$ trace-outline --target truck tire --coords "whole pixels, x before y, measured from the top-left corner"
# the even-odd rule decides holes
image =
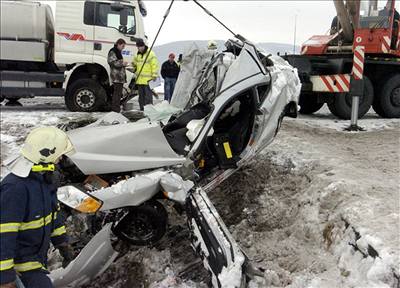
[[[9,101],[17,102],[18,101],[22,98],[20,97],[11,97],[13,98],[2,97],[2,102],[5,98],[6,99]]]
[[[386,118],[400,118],[400,74],[396,74],[388,79],[384,84],[378,99],[383,113],[380,115]]]
[[[383,117],[385,117],[385,115],[381,106],[380,99],[379,95],[377,95],[374,99],[372,106],[373,110],[380,116]]]
[[[300,108],[299,112],[306,115],[315,113],[316,112],[321,109],[324,104],[325,103],[318,103],[317,100],[318,100],[316,95],[315,94],[307,93],[303,93],[300,95],[299,104]]]
[[[65,97],[65,103],[68,109],[73,112],[77,111],[88,112],[100,111],[106,103],[107,95],[105,89],[95,80],[86,78],[75,81],[67,90]]]
[[[336,96],[334,100],[330,103],[328,103],[328,107],[331,113],[337,117],[346,120],[350,120],[351,116],[352,96],[348,93],[344,93]],[[371,81],[366,77],[364,77],[364,95],[360,99],[358,118],[362,118],[370,109],[374,99],[374,90]]]

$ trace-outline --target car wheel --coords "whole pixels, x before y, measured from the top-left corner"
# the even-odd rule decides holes
[[[400,74],[396,74],[388,79],[385,83],[381,92],[379,96],[379,100],[380,106],[382,110],[383,117],[390,118],[400,118]]]
[[[316,112],[321,109],[324,104],[325,103],[318,103],[317,100],[318,100],[316,95],[310,93],[300,94],[299,104],[300,108],[299,112],[302,114],[306,114],[306,115],[315,113]]]
[[[98,111],[105,105],[106,101],[106,92],[104,88],[96,81],[92,79],[81,79],[74,82],[67,90],[65,97],[65,103],[67,107],[70,111],[75,111],[90,112]]]
[[[134,245],[140,246],[151,245],[160,240],[165,234],[168,222],[168,215],[163,205],[157,201],[151,201],[137,207],[130,208],[130,212],[118,222],[113,229],[113,232],[122,240]]]
[[[331,103],[328,103],[328,107],[332,114],[341,119],[347,120],[351,118],[352,102],[352,96],[348,93],[343,93],[337,95]],[[359,106],[358,117],[361,118],[369,111],[373,102],[374,96],[374,90],[371,81],[366,77],[364,77],[364,92],[360,99]]]

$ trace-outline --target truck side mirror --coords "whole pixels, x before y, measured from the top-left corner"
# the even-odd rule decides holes
[[[128,13],[127,9],[124,9],[120,11],[120,24],[121,26],[125,26],[126,27],[128,23]]]

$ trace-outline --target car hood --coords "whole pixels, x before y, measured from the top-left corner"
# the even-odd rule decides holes
[[[117,173],[164,167],[183,163],[186,159],[180,156],[173,151],[166,139],[159,124],[147,123],[134,123],[127,123],[105,126],[89,126],[74,130],[68,131],[68,136],[75,149],[67,155],[82,172],[87,175],[94,174],[100,174]]]

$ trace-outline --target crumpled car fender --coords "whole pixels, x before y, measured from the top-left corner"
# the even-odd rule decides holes
[[[104,272],[108,268],[118,255],[118,253],[113,248],[111,244],[111,223],[104,226],[102,230],[96,234],[73,261],[65,268],[60,268],[51,272],[49,276],[55,288],[62,287],[75,287],[77,284],[82,285],[88,282]]]
[[[112,186],[91,192],[91,195],[103,201],[103,205],[99,211],[105,211],[130,206],[137,206],[152,198],[160,189],[160,185],[159,183],[161,178],[169,172],[167,171],[159,170],[129,178],[128,180],[123,180]]]

